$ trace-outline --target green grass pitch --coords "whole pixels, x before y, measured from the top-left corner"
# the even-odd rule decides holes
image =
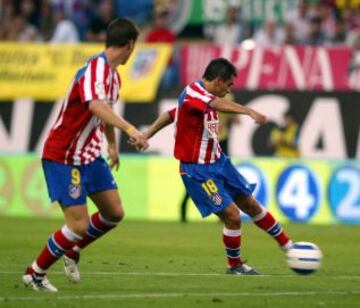
[[[309,276],[298,276],[287,268],[283,253],[272,239],[250,223],[243,224],[243,237],[242,256],[263,275],[256,277],[238,277],[224,275],[225,265],[224,251],[221,240],[221,224],[216,222],[204,222],[183,224],[166,222],[146,222],[124,221],[117,229],[89,247],[83,252],[81,261],[82,283],[75,285],[68,282],[63,274],[61,261],[57,263],[49,273],[49,280],[60,289],[58,293],[50,294],[35,292],[27,289],[22,285],[21,276],[24,269],[33,259],[45,243],[47,236],[63,223],[58,220],[7,218],[1,217],[0,222],[0,307],[7,307],[165,307],[349,307],[360,307],[360,226],[339,226],[286,225],[285,228],[295,241],[307,241],[314,242],[322,249],[324,256],[322,267],[317,273]]]

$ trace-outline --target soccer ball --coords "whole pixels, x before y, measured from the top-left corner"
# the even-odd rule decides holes
[[[299,274],[306,275],[310,274],[316,271],[321,266],[322,254],[321,250],[315,244],[308,242],[296,242],[287,252],[287,263],[290,268],[294,271]]]

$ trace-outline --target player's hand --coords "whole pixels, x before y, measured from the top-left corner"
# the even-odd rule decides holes
[[[133,146],[139,151],[143,151],[147,149],[149,145],[145,136],[145,135],[136,129],[134,129],[129,133],[130,139],[128,142]]]
[[[145,129],[147,130],[142,131],[142,133],[147,140],[150,139],[151,136],[150,133],[149,129]]]
[[[267,120],[266,116],[252,109],[251,108],[249,116],[258,124],[264,124],[268,121]]]
[[[114,167],[117,172],[120,166],[119,153],[117,149],[116,145],[109,145],[108,148],[108,157],[109,165],[112,170]]]

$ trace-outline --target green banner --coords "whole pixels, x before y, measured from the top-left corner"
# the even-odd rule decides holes
[[[312,160],[289,160],[273,158],[254,158],[247,160],[233,159],[234,164],[249,182],[257,183],[255,195],[259,202],[268,209],[282,222],[291,222],[324,224],[343,223],[360,224],[360,161]],[[178,170],[178,162],[172,158],[168,157],[137,155],[121,155],[121,166],[119,172],[114,172],[126,213],[126,219],[161,220],[179,220],[180,204],[185,192]],[[48,197],[40,160],[36,155],[2,155],[0,159],[0,215],[33,217],[37,216],[62,217],[59,205],[50,203]],[[191,200],[188,205],[188,216],[190,220],[202,220]],[[88,204],[91,212],[95,210],[94,204]],[[215,216],[206,220],[216,220]],[[245,220],[249,218],[244,216]]]
[[[267,20],[274,20],[280,23],[289,18],[297,11],[300,0],[195,0],[183,0],[181,1],[175,1],[174,5],[170,7],[168,22],[170,27],[177,33],[180,33],[187,25],[211,25],[224,22],[226,19],[227,8],[229,4],[237,6],[241,15],[241,20],[250,23],[252,26],[257,27]]]
[[[191,24],[201,24],[209,22],[224,22],[226,14],[226,9],[229,4],[237,5],[241,11],[242,19],[256,24],[260,24],[266,20],[271,19],[275,20],[279,22],[283,22],[289,12],[296,10],[300,2],[299,0],[240,0],[236,1],[232,0],[222,0],[218,1],[208,0],[201,0],[197,1],[192,1],[192,5],[188,22]]]

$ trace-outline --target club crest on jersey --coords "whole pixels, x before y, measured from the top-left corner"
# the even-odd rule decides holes
[[[76,199],[80,197],[81,196],[81,192],[82,190],[80,185],[78,185],[70,184],[69,187],[69,194],[71,198]]]
[[[218,131],[219,121],[215,120],[217,121],[207,121],[208,129],[209,131],[213,133],[218,134]]]
[[[218,194],[220,193],[214,193],[211,195],[211,199],[214,204],[218,206],[221,205],[222,201],[222,197]]]
[[[217,120],[207,120],[206,122],[206,126],[208,133],[208,138],[212,138],[215,139],[218,133],[219,129],[219,121]]]

